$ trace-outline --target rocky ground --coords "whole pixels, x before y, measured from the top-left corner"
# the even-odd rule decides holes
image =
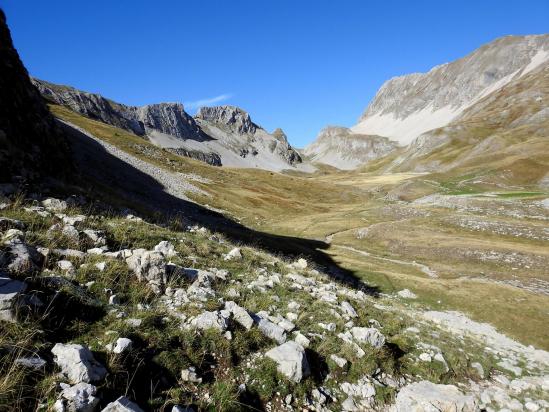
[[[488,325],[474,322],[458,312],[427,311],[408,289],[391,295],[369,293],[367,288],[354,288],[335,281],[305,259],[289,261],[253,248],[230,244],[223,236],[195,226],[182,227],[177,221],[153,222],[73,196],[65,200],[29,195],[2,199],[0,215],[0,315],[3,333],[0,339],[0,410],[112,411],[169,410],[173,411],[212,410],[331,410],[444,411],[547,410],[549,406],[549,353],[513,341]]]

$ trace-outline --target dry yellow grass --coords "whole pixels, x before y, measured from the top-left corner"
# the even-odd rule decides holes
[[[389,175],[376,175],[372,173],[338,172],[324,169],[312,175],[275,173],[254,169],[232,169],[213,167],[194,160],[177,156],[157,148],[141,138],[116,128],[88,119],[59,106],[51,106],[55,115],[78,125],[104,140],[142,159],[169,170],[196,174],[209,179],[210,183],[195,183],[209,193],[209,197],[192,195],[195,201],[226,211],[231,217],[237,217],[249,227],[269,233],[324,240],[326,236],[338,233],[334,238],[334,244],[347,244],[361,248],[355,237],[354,229],[385,221],[400,219],[384,216],[379,212],[388,204],[368,190],[378,187],[387,189],[410,180],[412,192],[424,193],[435,190],[422,176],[408,173]],[[424,304],[434,308],[463,310],[477,320],[490,322],[498,328],[523,342],[549,349],[549,334],[545,327],[549,311],[549,297],[532,293],[516,288],[489,282],[449,276],[431,280],[416,268],[367,257],[333,247],[326,251],[343,267],[353,271],[356,275],[390,293],[406,287],[417,293]],[[418,257],[403,249],[398,253],[392,252],[394,245],[405,237],[410,246],[424,246],[430,242],[434,244],[457,244],[462,246],[486,248],[494,244],[494,239],[464,232],[454,228],[432,225],[429,219],[407,221],[396,224],[376,241],[366,247],[379,255],[412,261]],[[539,242],[503,239],[500,244],[506,248],[531,252],[539,249]],[[458,266],[466,272],[478,273],[484,266],[463,259]],[[422,257],[422,263],[444,267],[444,260],[427,254]],[[146,147],[160,155],[152,156],[143,154],[138,147]]]

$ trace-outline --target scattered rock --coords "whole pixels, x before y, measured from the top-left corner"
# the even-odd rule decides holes
[[[133,344],[132,340],[131,340],[127,338],[118,338],[113,346],[113,344],[111,344],[107,345],[107,349],[112,352],[116,354],[121,354],[127,351],[132,349]]]
[[[55,357],[54,361],[60,368],[63,375],[73,384],[84,382],[88,383],[100,380],[104,378],[107,372],[105,368],[100,363],[96,361],[89,349],[79,344],[65,344],[57,343],[51,350]]]
[[[3,252],[0,252],[0,266],[6,265],[9,270],[13,272],[35,272],[39,270],[42,265],[43,259],[44,257],[33,247],[16,238],[8,241],[6,245],[8,249],[7,253]]]
[[[318,326],[322,327],[320,328],[327,330],[325,331],[334,332],[336,329],[336,324],[334,323],[327,323],[329,324],[322,323],[318,323]]]
[[[195,412],[194,408],[193,408],[189,406],[182,406],[176,405],[172,408],[171,412]]]
[[[229,311],[233,316],[234,320],[241,325],[247,330],[251,329],[254,323],[253,319],[247,311],[232,301],[227,301],[229,302],[225,302],[225,309]]]
[[[96,387],[88,383],[81,382],[72,386],[63,383],[63,389],[60,395],[60,400],[63,407],[62,411],[73,412],[93,412],[99,404],[99,398],[95,396],[97,391]]]
[[[18,239],[19,241],[23,241],[25,237],[24,233],[21,230],[17,229],[8,229],[4,234],[2,238],[3,243],[9,242],[10,241],[14,239]]]
[[[401,389],[396,398],[396,405],[395,403],[396,412],[431,411],[472,412],[478,410],[476,399],[471,395],[464,395],[455,385],[443,385],[437,384],[427,381],[421,381],[419,382],[410,384]]]
[[[198,376],[195,367],[190,367],[181,371],[181,379],[185,382],[197,383],[201,383],[202,382],[202,378]]]
[[[115,401],[108,404],[101,412],[144,412],[138,405],[131,401],[126,397],[122,396]]]
[[[66,202],[62,200],[53,198],[47,198],[41,202],[42,206],[48,210],[49,211],[54,213],[61,212],[67,209],[68,206]]]
[[[356,404],[352,396],[349,396],[341,403],[342,411],[349,412],[356,412],[360,411],[360,410]]]
[[[344,301],[342,302],[341,302],[340,306],[343,312],[352,318],[356,318],[358,316],[355,310],[348,301]]]
[[[14,363],[29,369],[35,370],[39,370],[43,369],[46,365],[47,362],[43,359],[37,356],[32,356],[34,357],[27,357],[17,358]]]
[[[61,260],[57,262],[57,267],[64,272],[65,272],[69,275],[74,275],[75,271],[75,270],[74,266],[72,262],[67,260]]]
[[[227,328],[227,318],[223,316],[220,311],[206,311],[199,315],[191,321],[191,325],[201,330],[214,329],[224,332]]]
[[[485,376],[484,368],[483,367],[480,363],[476,362],[473,362],[471,365],[472,368],[475,369],[475,370],[480,378],[484,378]]]
[[[62,235],[75,242],[79,242],[79,232],[74,226],[66,224],[64,225],[59,224],[55,224],[48,230],[47,234],[49,238],[54,239],[59,233]]]
[[[417,297],[417,295],[412,292],[408,289],[404,289],[396,293],[401,297],[407,299],[416,299]]]
[[[292,264],[292,267],[299,270],[303,270],[307,268],[308,264],[307,260],[301,258]]]
[[[103,261],[104,262],[98,262],[93,266],[101,272],[105,271],[107,264],[107,262]]]
[[[367,343],[376,348],[381,348],[385,343],[385,339],[384,335],[380,333],[377,329],[374,328],[356,327],[351,328],[351,333],[356,341],[360,343]]]
[[[257,324],[258,329],[267,337],[274,340],[280,344],[284,343],[286,340],[286,334],[284,329],[267,319],[257,315],[254,318],[254,320]]]
[[[157,252],[161,253],[163,255],[167,258],[169,258],[173,257],[177,255],[177,253],[173,244],[167,241],[162,241],[154,247],[154,251]]]
[[[27,284],[21,281],[12,279],[0,273],[0,320],[12,322],[16,322],[17,311],[23,303],[23,292],[27,289]]]
[[[128,266],[136,275],[139,281],[145,280],[152,286],[155,292],[159,293],[161,289],[166,282],[166,262],[163,254],[157,252],[153,252],[142,249],[133,250],[133,255],[126,259]]]
[[[432,360],[431,355],[430,355],[427,353],[422,353],[419,355],[419,359],[422,361],[427,362],[431,362]]]
[[[343,392],[349,396],[353,397],[356,400],[363,400],[371,398],[375,396],[376,392],[374,385],[368,380],[369,379],[365,377],[360,379],[356,383],[352,383],[346,382],[342,383],[340,387]]]
[[[18,220],[4,217],[0,217],[0,231],[5,231],[10,229],[25,230],[25,224],[22,222]]]
[[[236,247],[235,247],[225,255],[224,260],[242,259],[242,256],[240,248]]]
[[[107,242],[107,240],[103,232],[95,230],[88,229],[83,231],[83,232],[90,240],[93,244],[95,247],[105,246]]]
[[[289,341],[270,350],[266,354],[267,357],[273,360],[277,363],[277,370],[282,374],[292,381],[298,383],[305,377],[309,375],[310,372],[304,348],[294,341]]]
[[[348,361],[345,359],[334,354],[332,354],[331,356],[330,354],[330,359],[335,363],[341,368],[343,368],[347,365]]]
[[[136,328],[140,327],[142,323],[142,319],[132,318],[126,319],[126,324],[132,327]]]
[[[305,336],[299,332],[294,332],[294,341],[299,344],[305,348],[308,348],[310,344],[310,340]]]

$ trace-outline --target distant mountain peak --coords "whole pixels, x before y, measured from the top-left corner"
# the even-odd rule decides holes
[[[227,105],[221,105],[223,106],[201,107],[195,117],[195,118],[218,124],[224,125],[234,131],[243,134],[254,134],[260,127],[253,122],[249,114],[239,107]]]
[[[357,133],[374,134],[385,136],[404,144],[409,144],[414,138],[427,131],[446,125],[468,107],[492,91],[502,87],[510,81],[527,73],[541,64],[546,64],[549,59],[549,35],[530,35],[528,36],[504,36],[484,45],[460,59],[434,67],[426,73],[416,73],[394,77],[384,83],[359,120],[358,124],[351,129]]]

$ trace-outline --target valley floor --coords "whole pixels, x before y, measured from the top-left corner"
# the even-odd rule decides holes
[[[177,246],[182,265],[207,264],[238,272],[236,301],[252,314],[292,307],[300,313],[271,313],[269,319],[282,325],[287,315],[296,321],[297,330],[313,340],[308,355],[329,360],[330,377],[314,377],[325,383],[312,402],[317,410],[331,409],[325,399],[336,399],[336,410],[349,396],[357,409],[391,404],[413,379],[455,384],[489,410],[535,404],[539,410],[549,407],[549,333],[547,327],[549,316],[549,207],[546,193],[528,187],[505,190],[496,187],[481,190],[466,183],[446,182],[429,175],[413,174],[376,175],[352,172],[287,175],[258,170],[218,168],[172,154],[124,131],[82,117],[61,107],[54,106],[50,109],[72,129],[72,146],[81,167],[83,184],[108,203],[117,204],[117,197],[140,213],[146,214],[147,207],[172,214],[177,221],[179,212],[201,222],[211,230],[192,236],[200,245],[193,251]],[[363,349],[351,332],[354,311],[358,312],[357,325],[381,328],[389,344],[383,351],[357,357]],[[143,234],[142,224],[116,220],[99,225],[120,243],[151,249],[154,245],[149,238],[132,239],[131,226]],[[234,382],[249,378],[260,360],[251,353],[264,345],[248,340],[258,338],[246,335],[244,354],[247,363],[234,365]],[[242,264],[225,263],[224,236],[231,241],[239,239],[250,247]],[[280,396],[271,397],[275,390],[257,389],[262,400],[269,397],[272,409],[291,409]],[[334,365],[342,338],[347,344],[340,354],[352,364],[341,376]],[[179,241],[181,234],[150,228],[155,240]],[[317,262],[320,273],[308,266],[277,259],[280,255],[306,258],[310,263]],[[225,287],[212,291],[213,297],[234,294]],[[13,209],[13,218],[31,218]],[[192,327],[195,314],[182,321]],[[290,394],[313,388],[285,389]],[[366,370],[375,380],[361,380]],[[92,340],[93,330],[88,330],[85,340]],[[349,299],[352,311],[340,301]],[[256,380],[275,378],[256,375]],[[198,403],[211,406],[208,399]],[[299,312],[297,307],[312,309]],[[225,388],[208,387],[208,391]],[[127,226],[127,230],[111,228]],[[78,275],[86,278],[86,270]]]
[[[178,185],[172,180],[160,180],[168,192],[188,187],[187,196],[198,203],[217,210],[255,230],[280,235],[316,240],[324,243],[323,252],[331,257],[338,265],[368,283],[390,294],[407,287],[418,295],[418,300],[435,308],[461,310],[479,321],[488,322],[522,342],[549,350],[549,333],[545,327],[549,318],[549,210],[545,193],[515,190],[498,193],[487,192],[457,195],[444,184],[430,179],[429,175],[400,173],[387,175],[347,172],[312,175],[288,176],[252,169],[215,168],[163,152],[139,138],[136,144],[126,135],[114,137],[117,129],[86,119],[55,105],[52,110],[62,117],[94,133],[98,141],[110,143],[163,170],[176,172]],[[389,193],[396,190],[410,193],[417,198],[411,201],[393,200]],[[431,194],[416,193],[416,186],[427,184],[432,187]],[[189,173],[201,182],[188,180]]]

